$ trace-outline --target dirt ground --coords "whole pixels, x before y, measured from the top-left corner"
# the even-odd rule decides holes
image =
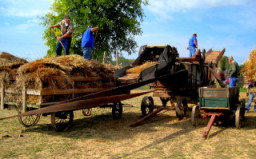
[[[113,121],[110,108],[97,108],[93,109],[92,115],[88,117],[84,117],[81,111],[76,111],[74,117],[74,123],[70,130],[66,132],[55,132],[50,123],[50,116],[42,117],[36,126],[28,128],[23,127],[16,118],[7,120],[0,121],[0,158],[112,158],[197,158],[226,158],[255,158],[256,154],[256,114],[252,110],[246,114],[246,118],[244,125],[241,129],[236,129],[233,122],[229,125],[213,126],[207,139],[201,138],[209,119],[200,119],[200,125],[196,127],[192,126],[190,119],[190,115],[191,111],[188,112],[189,117],[177,122],[174,110],[165,111],[154,117],[148,120],[138,127],[133,128],[129,126],[135,122],[141,117],[140,104],[143,97],[139,97],[133,99],[124,101],[123,103],[134,105],[134,107],[128,106],[124,107],[123,118]],[[14,110],[0,110],[0,118],[18,113]],[[248,99],[242,91],[239,97]],[[154,97],[155,103],[160,104],[160,100]]]

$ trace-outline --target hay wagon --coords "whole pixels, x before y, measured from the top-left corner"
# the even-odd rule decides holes
[[[22,113],[37,109],[51,106],[62,102],[68,100],[93,93],[102,91],[113,88],[116,86],[113,75],[113,67],[107,64],[102,64],[96,61],[88,61],[77,55],[71,55],[67,56],[63,56],[55,58],[41,59],[25,64],[16,68],[14,76],[10,78],[6,76],[1,76],[1,109],[14,107],[19,109],[19,113]],[[65,123],[71,124],[73,120],[73,111],[64,112],[58,112],[51,114],[51,123],[55,129],[58,129],[58,124]],[[26,127],[33,126],[37,124],[40,118],[40,114],[28,116],[20,116],[19,119],[20,123]],[[118,102],[112,104],[104,105],[104,107],[111,107],[112,109],[113,118],[118,118],[122,116],[122,102]],[[90,115],[92,108],[82,109],[82,113],[86,116]],[[9,75],[11,69],[4,66],[1,73]],[[44,113],[45,116],[50,114]]]
[[[64,100],[68,99],[72,99],[83,95],[102,91],[113,87],[114,86],[113,82],[108,84],[113,86],[112,87],[102,88],[87,88],[55,89],[44,88],[38,89],[30,89],[23,85],[22,91],[18,92],[16,90],[8,88],[6,89],[4,84],[2,81],[1,86],[1,109],[14,107],[19,109],[19,113],[25,112],[33,110],[50,106],[58,103]],[[67,123],[71,124],[73,120],[73,110],[68,112],[59,112],[51,114],[51,118],[51,122],[53,126],[56,130],[59,129],[58,126],[59,123]],[[27,116],[20,116],[19,119],[20,123],[26,127],[33,126],[37,124],[40,118],[40,114],[35,115]],[[100,106],[103,107],[112,107],[112,114],[114,119],[122,117],[122,102]],[[72,77],[73,83],[80,82],[78,83],[85,82],[89,82],[93,81],[95,82],[103,79],[100,77],[93,77],[87,78],[80,76],[76,76]],[[5,101],[6,96],[16,96],[16,98],[20,98],[21,102],[18,103],[14,101],[10,102],[10,100]],[[88,116],[91,114],[92,108],[82,109],[83,116]],[[50,115],[50,114],[41,114],[44,116]]]
[[[200,103],[198,107],[198,105],[193,106],[191,114],[191,117],[192,125],[197,126],[198,124],[198,119],[199,117],[206,118],[210,117],[210,119],[206,128],[205,132],[203,133],[203,137],[206,139],[212,126],[214,122],[219,121],[234,119],[235,119],[235,125],[237,129],[241,128],[242,124],[242,120],[244,119],[245,107],[245,98],[240,101],[239,100],[239,89],[238,87],[234,87],[232,88],[200,88],[199,91],[199,99]]]

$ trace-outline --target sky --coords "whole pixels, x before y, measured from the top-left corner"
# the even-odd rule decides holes
[[[248,58],[250,53],[256,46],[256,22],[255,18],[256,12],[256,0],[149,0],[149,5],[143,7],[145,15],[144,20],[141,25],[143,34],[135,37],[138,46],[147,45],[166,44],[177,47],[180,57],[187,57],[189,54],[187,49],[188,41],[191,37],[193,33],[197,33],[197,36],[199,49],[208,49],[219,50],[226,49],[225,56],[233,56],[236,61],[241,65]],[[48,48],[42,38],[45,28],[40,23],[40,17],[45,15],[49,10],[54,0],[0,0],[0,51],[8,52],[19,57],[26,58],[31,61],[45,56]],[[131,55],[123,54],[126,58],[137,58],[139,46],[137,52]]]

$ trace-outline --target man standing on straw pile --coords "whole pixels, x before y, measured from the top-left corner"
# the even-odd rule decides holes
[[[61,30],[61,36],[56,38],[58,41],[56,49],[56,56],[61,56],[62,48],[63,46],[64,48],[64,55],[69,55],[69,50],[71,45],[71,41],[73,33],[73,24],[71,22],[70,17],[69,15],[65,15],[63,20],[58,23],[59,24],[53,25],[52,25],[48,28],[52,29],[53,28],[60,28]]]
[[[88,28],[84,33],[82,39],[81,45],[83,53],[83,57],[86,59],[91,60],[92,58],[92,50],[94,47],[94,41],[95,43],[93,32],[98,31],[99,29],[99,27],[95,27],[93,28],[90,26],[88,26]],[[97,36],[97,33],[96,34]]]
[[[195,55],[196,49],[197,47],[198,49],[197,39],[197,35],[195,32],[193,35],[189,40],[189,45],[187,49],[189,50],[189,57],[191,57]]]

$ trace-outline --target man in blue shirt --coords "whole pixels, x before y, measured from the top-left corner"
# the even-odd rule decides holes
[[[91,60],[92,58],[92,50],[94,47],[94,37],[93,32],[100,30],[99,29],[99,27],[95,27],[93,28],[90,26],[88,26],[88,28],[83,34],[81,45],[83,53],[83,57],[86,59]]]
[[[190,55],[189,56],[191,57],[195,55],[196,49],[197,47],[198,49],[197,39],[197,35],[195,32],[191,38],[190,38],[189,42],[189,46],[188,47]]]

